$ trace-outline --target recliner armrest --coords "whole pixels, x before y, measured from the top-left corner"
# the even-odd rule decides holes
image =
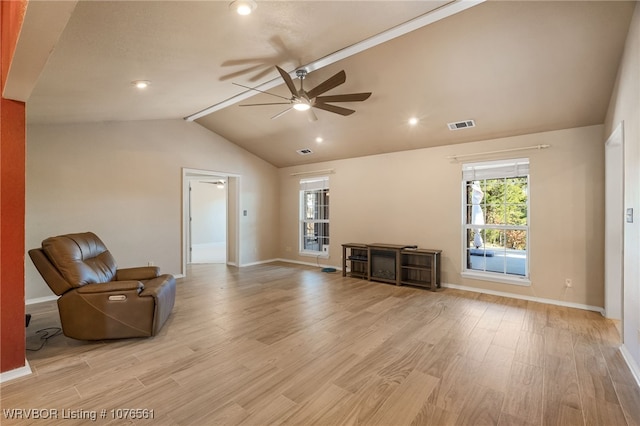
[[[138,267],[117,269],[116,274],[116,281],[141,280],[147,280],[158,277],[160,275],[160,271],[159,267],[155,266],[149,266],[145,267]]]
[[[164,274],[151,280],[146,281],[144,284],[144,288],[140,295],[141,296],[153,296],[155,297],[159,294],[164,291],[165,287],[170,286],[175,287],[175,280],[173,276],[169,274]]]
[[[144,290],[144,284],[138,281],[128,280],[130,281],[114,281],[106,283],[87,284],[76,289],[76,293],[83,294],[108,293],[127,291],[136,291],[138,294]]]

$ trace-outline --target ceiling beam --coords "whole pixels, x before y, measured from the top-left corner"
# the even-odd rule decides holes
[[[470,8],[484,2],[486,0],[455,0],[441,7],[364,40],[342,49],[297,69],[303,68],[310,72],[317,70],[354,55],[408,33]],[[186,117],[185,120],[192,121],[247,99],[255,95],[255,91],[248,90]],[[260,91],[265,91],[282,84],[282,79],[278,77],[254,87]],[[296,78],[295,70],[289,72],[292,78]]]

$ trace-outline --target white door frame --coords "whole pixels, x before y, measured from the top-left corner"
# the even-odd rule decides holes
[[[227,228],[226,232],[227,250],[227,264],[232,265],[239,265],[239,260],[240,246],[239,227],[240,219],[238,214],[240,179],[240,175],[224,172],[196,169],[182,168],[182,190],[183,194],[182,201],[182,275],[186,277],[190,241],[189,240],[190,212],[189,197],[190,197],[189,186],[191,180],[200,179],[225,178],[228,183],[226,192],[227,200]]]
[[[624,257],[624,137],[623,122],[621,122],[611,134],[605,143],[605,307],[605,316],[611,319],[623,321]]]

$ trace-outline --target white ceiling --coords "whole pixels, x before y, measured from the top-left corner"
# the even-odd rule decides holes
[[[316,109],[317,121],[309,122],[305,114],[292,111],[275,120],[270,119],[287,105],[244,107],[233,104],[198,119],[199,123],[278,167],[603,123],[635,2],[551,1],[485,2],[321,68],[314,64],[348,47],[416,18],[446,14],[446,8],[459,8],[458,2],[406,1],[257,1],[258,7],[251,16],[243,17],[230,12],[227,1],[118,1],[30,2],[5,96],[13,90],[27,100],[28,123],[71,123],[75,122],[183,118],[247,91],[233,83],[254,87],[278,78],[275,64],[290,72],[303,65],[312,70],[304,84],[307,90],[341,70],[346,70],[347,82],[325,94],[373,91],[368,101],[340,105],[357,110],[348,118]],[[475,119],[477,128],[449,132],[447,122]],[[138,92],[130,82],[139,79],[151,80],[151,87]],[[279,101],[271,96],[259,94],[241,103]],[[289,97],[287,86],[268,84],[270,92]],[[315,154],[300,157],[295,151],[301,148],[311,148]],[[421,120],[414,128],[406,123],[411,115]],[[314,141],[318,135],[325,140],[319,144]]]

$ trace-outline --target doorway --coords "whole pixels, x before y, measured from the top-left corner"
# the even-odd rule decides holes
[[[182,273],[186,276],[187,264],[196,263],[224,263],[236,266],[239,253],[238,236],[238,222],[239,176],[213,171],[190,169],[184,168],[183,173],[183,200],[182,215],[183,221]]]
[[[226,263],[227,258],[226,254],[227,206],[227,197],[226,193],[227,183],[225,177],[217,177],[212,179],[194,179],[189,181],[189,203],[190,221],[188,241],[190,242],[188,254],[188,263],[204,264],[219,263]]]
[[[620,123],[605,143],[605,317],[621,322],[623,315],[623,286],[624,208],[624,146],[623,123]]]

